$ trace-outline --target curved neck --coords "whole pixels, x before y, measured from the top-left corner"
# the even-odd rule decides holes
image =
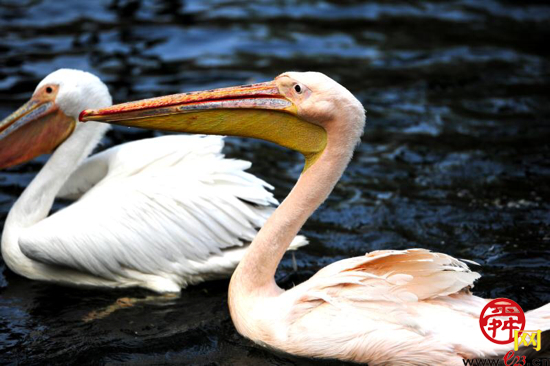
[[[31,226],[47,217],[57,194],[63,185],[78,166],[80,162],[88,156],[108,129],[108,125],[94,122],[79,126],[69,138],[57,148],[48,161],[20,196],[10,211],[4,225],[4,230],[2,234],[2,255],[5,261],[13,271],[22,272],[16,269],[31,265],[28,260],[19,249],[18,240],[20,230]]]
[[[298,181],[288,196],[267,221],[257,235],[235,271],[230,284],[230,297],[237,297],[243,294],[261,291],[263,295],[275,295],[281,292],[274,280],[274,276],[279,263],[291,242],[307,219],[324,201],[333,189],[351,159],[355,146],[359,140],[362,130],[354,129],[352,124],[335,121],[327,124],[327,145],[321,157],[307,170],[300,177]]]
[[[108,127],[100,123],[92,123],[80,125],[69,138],[57,148],[50,158],[22,194],[16,202],[10,212],[10,216],[13,214],[19,216],[18,222],[23,226],[29,226],[41,220],[47,216],[53,204],[56,195],[72,173],[78,166],[80,162],[88,156],[108,129]]]

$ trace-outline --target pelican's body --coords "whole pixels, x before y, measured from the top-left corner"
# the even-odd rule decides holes
[[[232,282],[232,314],[235,325],[241,334],[261,345],[295,355],[351,361],[376,365],[463,365],[463,359],[486,358],[501,358],[513,348],[513,344],[498,345],[485,338],[480,329],[479,318],[488,300],[472,295],[469,290],[479,275],[469,270],[465,264],[447,255],[420,249],[396,251],[378,251],[336,262],[322,269],[307,281],[289,290],[275,294],[264,292],[257,296],[239,293],[239,288]],[[526,313],[526,329],[550,330],[550,305]]]
[[[270,185],[244,171],[251,165],[246,161],[224,159],[222,154],[223,138],[216,136],[166,136],[123,144],[86,158],[109,127],[100,123],[75,123],[82,109],[111,106],[111,98],[106,87],[96,76],[80,71],[63,69],[50,74],[38,86],[29,107],[21,113],[15,113],[17,122],[9,118],[0,123],[0,142],[7,142],[0,149],[0,164],[11,165],[26,160],[31,156],[22,156],[13,148],[29,140],[35,146],[55,136],[55,130],[31,140],[37,130],[36,123],[44,123],[40,130],[64,123],[68,126],[76,124],[14,205],[5,223],[2,238],[2,256],[7,265],[15,272],[29,278],[73,285],[117,287],[139,286],[159,292],[178,292],[182,287],[215,278],[229,277],[244,253],[246,243],[251,241],[277,203],[269,191]],[[55,197],[77,199],[75,203],[47,217]],[[43,108],[58,108],[55,117],[42,117]],[[26,128],[23,138],[16,143],[17,133]],[[306,244],[305,238],[297,237],[296,246]]]
[[[309,280],[287,291],[280,289],[275,283],[274,274],[285,251],[306,220],[330,193],[348,164],[364,128],[365,112],[360,102],[345,88],[323,74],[288,72],[267,83],[157,98],[140,102],[128,103],[97,111],[84,111],[82,118],[122,124],[191,132],[212,133],[222,130],[226,133],[261,138],[301,151],[306,158],[306,167],[290,194],[271,216],[254,239],[232,277],[229,289],[229,307],[233,321],[239,333],[261,345],[300,356],[337,359],[379,365],[463,365],[462,358],[502,357],[513,346],[495,344],[484,338],[479,326],[479,316],[487,301],[471,294],[469,290],[479,275],[470,271],[464,263],[449,256],[420,249],[400,251],[380,251],[334,263],[321,270]],[[550,309],[549,305],[526,313],[527,322],[526,329],[550,330]],[[227,115],[239,116],[240,120],[237,125]]]

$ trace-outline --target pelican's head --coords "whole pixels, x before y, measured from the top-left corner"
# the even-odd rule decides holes
[[[45,77],[37,86],[30,100],[9,116],[0,122],[0,169],[28,161],[39,155],[51,152],[71,135],[71,134],[81,123],[77,122],[80,111],[87,108],[103,108],[112,104],[111,97],[105,84],[97,77],[87,72],[70,69],[59,69]]]
[[[318,159],[327,144],[327,131],[336,130],[353,135],[353,141],[357,140],[363,130],[365,119],[365,112],[361,104],[348,90],[326,75],[316,72],[286,72],[269,82],[196,92],[185,93],[121,104],[98,110],[84,110],[79,118],[83,121],[92,120],[130,126],[182,132],[239,136],[264,139],[301,152],[306,158],[306,169]]]
[[[365,120],[365,112],[361,103],[343,86],[324,74],[317,72],[286,72],[276,77],[274,81],[280,93],[290,100],[297,108],[296,115],[309,122],[328,128],[331,122],[339,120],[346,120],[348,124],[357,124],[362,130]],[[353,123],[350,119],[354,119]]]

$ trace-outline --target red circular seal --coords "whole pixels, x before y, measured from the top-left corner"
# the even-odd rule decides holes
[[[493,343],[502,344],[507,344],[514,341],[514,330],[523,331],[525,327],[526,322],[524,313],[521,307],[514,301],[504,298],[499,298],[489,302],[483,309],[480,315],[479,321],[481,330],[484,336]]]

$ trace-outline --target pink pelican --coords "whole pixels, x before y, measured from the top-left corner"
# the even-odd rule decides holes
[[[328,196],[346,168],[363,132],[365,121],[365,111],[361,103],[344,87],[323,74],[312,72],[287,72],[266,83],[169,96],[118,105],[100,110],[83,111],[81,119],[166,130],[246,136],[268,140],[301,152],[305,157],[305,168],[297,183],[284,201],[270,217],[254,239],[233,275],[229,287],[229,306],[232,319],[239,333],[264,347],[301,356],[363,362],[373,365],[463,365],[462,358],[502,357],[513,346],[494,344],[484,337],[479,327],[479,316],[488,300],[472,295],[469,290],[479,275],[471,271],[465,263],[449,256],[420,249],[379,251],[333,263],[320,271],[307,281],[287,291],[276,286],[274,275],[282,256],[306,220]],[[550,304],[526,313],[527,329],[549,330],[550,326]]]

